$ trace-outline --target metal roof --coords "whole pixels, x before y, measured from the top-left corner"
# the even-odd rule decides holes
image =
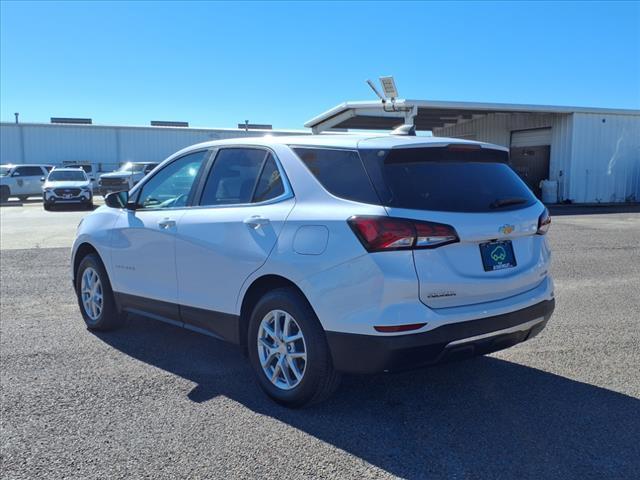
[[[640,115],[640,110],[561,106],[490,103],[439,101],[414,100],[398,100],[393,105],[389,102],[383,103],[379,101],[345,102],[321,114],[305,123],[305,127],[312,128],[315,133],[334,128],[348,129],[389,130],[412,118],[417,130],[430,130],[468,120],[491,113],[555,113],[560,114],[583,113],[633,115]]]
[[[111,129],[130,129],[156,131],[178,131],[183,132],[187,131],[198,132],[237,132],[246,133],[245,128],[232,128],[198,127],[156,126],[146,125],[126,125],[104,124],[81,124],[59,123],[25,122],[1,121],[0,126],[5,127],[45,127],[54,129],[57,128],[75,128],[98,129],[106,128]],[[263,130],[255,129],[257,130],[250,129],[249,131],[256,134],[262,133],[271,135],[276,134],[280,135],[285,134],[295,135],[300,134],[309,134],[309,130],[295,129],[267,129]]]

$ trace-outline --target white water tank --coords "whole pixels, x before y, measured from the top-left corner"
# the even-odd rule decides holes
[[[558,199],[558,182],[554,180],[541,180],[540,185],[542,192],[542,202],[546,204],[553,204],[557,203]]]

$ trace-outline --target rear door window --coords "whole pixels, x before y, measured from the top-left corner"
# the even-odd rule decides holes
[[[383,150],[367,149],[359,150],[363,161],[384,206],[423,210],[465,212],[484,212],[524,208],[535,204],[536,198],[509,165],[507,152],[499,150],[450,146],[450,147],[411,148]]]
[[[36,176],[40,177],[44,174],[43,173],[40,167],[36,166],[23,166],[25,167],[20,167],[16,168],[16,172],[19,172],[19,176],[25,177],[28,176]]]
[[[251,203],[255,187],[267,154],[266,150],[242,148],[227,148],[219,151],[216,157],[207,179],[203,192],[200,205],[205,206],[242,204]]]
[[[293,147],[294,151],[316,178],[328,192],[338,197],[363,203],[378,204],[379,199],[367,174],[357,151],[349,150]]]
[[[282,179],[275,160],[271,154],[268,154],[258,181],[253,198],[253,202],[264,202],[278,197],[284,193],[284,187]]]

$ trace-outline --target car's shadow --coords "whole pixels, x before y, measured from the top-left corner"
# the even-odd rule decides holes
[[[237,347],[174,327],[133,315],[126,327],[114,332],[96,334],[101,340],[132,357],[192,381],[197,385],[188,395],[190,400],[201,403],[222,395],[241,403],[252,410],[283,422],[395,475],[407,478],[443,477],[482,478],[613,478],[634,477],[640,469],[640,400],[602,388],[499,359],[486,357],[425,370],[393,375],[346,377],[337,393],[325,403],[300,410],[289,410],[273,403],[260,392],[248,363]]]
[[[54,213],[58,211],[89,211],[98,208],[98,205],[94,205],[91,209],[81,204],[60,204],[48,211]],[[23,201],[16,199],[10,199],[5,202],[0,203],[0,207],[20,207],[32,204],[39,204],[42,206],[42,199],[30,199]]]
[[[81,204],[60,204],[51,208],[48,212],[51,213],[61,212],[78,211],[93,211],[98,207],[94,204],[91,208]]]
[[[548,208],[552,216],[592,215],[614,214],[627,213],[640,213],[640,203],[619,203],[621,204],[597,205],[563,204],[548,205]]]

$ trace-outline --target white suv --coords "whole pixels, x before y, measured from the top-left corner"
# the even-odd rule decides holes
[[[0,202],[6,202],[10,196],[18,197],[20,201],[25,201],[31,196],[37,196],[41,195],[43,178],[47,176],[49,171],[53,168],[51,165],[35,164],[23,164],[21,165],[0,165]]]
[[[42,186],[43,206],[45,210],[50,210],[58,205],[73,204],[81,205],[89,209],[93,209],[93,189],[91,181],[82,168],[54,168],[49,174]]]
[[[223,140],[191,146],[168,158],[131,191],[109,194],[105,206],[88,215],[80,225],[72,254],[72,276],[82,314],[89,329],[104,330],[118,326],[126,312],[142,314],[244,346],[262,389],[275,400],[291,407],[321,400],[336,387],[340,372],[361,373],[396,371],[499,350],[532,338],[544,328],[554,309],[553,283],[549,271],[550,251],[545,235],[550,223],[548,212],[509,166],[507,149],[493,145],[437,137],[326,135]]]

